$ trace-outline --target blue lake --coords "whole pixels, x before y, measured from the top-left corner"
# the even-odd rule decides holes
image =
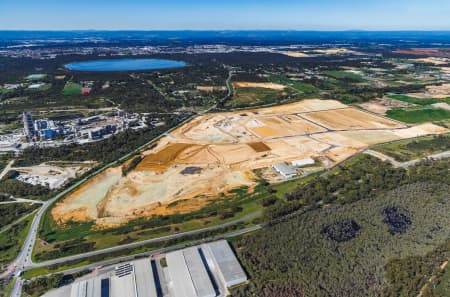
[[[94,71],[98,72],[121,71],[151,70],[175,68],[185,67],[187,65],[185,62],[172,60],[158,59],[111,59],[109,60],[99,60],[79,62],[75,62],[64,65],[66,69],[77,71]]]

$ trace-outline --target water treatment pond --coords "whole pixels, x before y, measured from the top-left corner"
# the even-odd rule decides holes
[[[107,60],[95,60],[91,61],[75,62],[64,65],[66,69],[77,71],[93,71],[98,72],[121,71],[151,70],[175,68],[185,67],[187,64],[182,61],[171,60],[161,59],[109,59]]]

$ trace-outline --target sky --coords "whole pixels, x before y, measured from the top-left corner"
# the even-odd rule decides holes
[[[0,0],[0,30],[166,30],[368,30],[450,30],[450,0],[278,0],[274,1],[264,0],[141,0]]]

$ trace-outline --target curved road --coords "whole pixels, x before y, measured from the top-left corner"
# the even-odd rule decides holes
[[[50,206],[59,199],[78,187],[89,179],[110,167],[133,156],[140,151],[179,127],[192,120],[200,114],[207,113],[216,108],[219,102],[206,110],[197,114],[192,115],[164,133],[150,140],[136,149],[115,161],[105,165],[99,169],[83,178],[68,188],[64,190],[51,199],[43,203],[43,204],[33,219],[30,229],[18,255],[8,266],[5,272],[0,275],[0,278],[6,277],[11,274],[17,274],[27,268],[33,267],[34,263],[32,262],[31,255],[32,250],[36,241],[38,228],[43,215]],[[225,82],[228,90],[227,95],[219,101],[221,102],[225,100],[232,94],[230,83],[232,75],[232,71],[229,71],[228,76]],[[21,294],[22,281],[19,276],[15,285],[12,296],[20,296]],[[12,160],[5,169],[1,173],[2,176],[6,174],[13,163]],[[127,248],[127,246],[121,246],[117,249]],[[206,228],[202,231],[206,231],[210,228]],[[171,238],[166,238],[166,240]]]

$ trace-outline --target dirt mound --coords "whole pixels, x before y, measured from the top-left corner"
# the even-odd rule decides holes
[[[193,144],[183,143],[174,143],[168,145],[158,152],[147,155],[136,167],[136,171],[145,171],[150,170],[154,171],[161,172],[165,171],[170,164],[175,160],[178,155],[186,149],[193,146]]]
[[[251,143],[248,143],[249,146],[257,152],[261,152],[270,151],[270,147],[265,144],[266,143],[260,142],[255,142]]]

